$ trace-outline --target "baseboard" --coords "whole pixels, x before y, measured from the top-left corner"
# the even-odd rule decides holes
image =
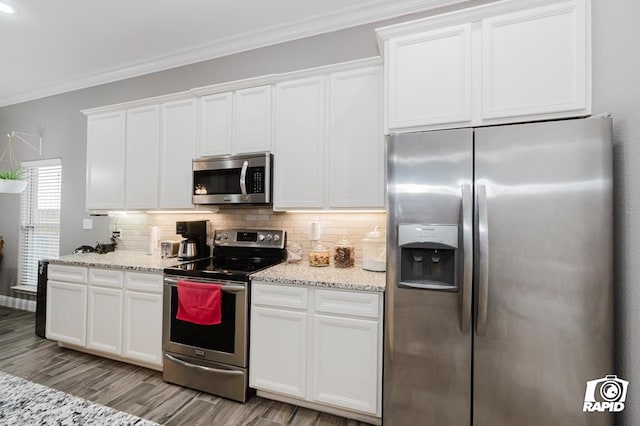
[[[382,418],[371,415],[356,413],[349,410],[324,405],[324,404],[312,402],[282,395],[273,392],[257,390],[257,396],[303,407],[355,420],[373,425],[382,425]]]
[[[32,300],[20,299],[8,296],[0,295],[0,306],[32,312],[36,312],[36,301]]]

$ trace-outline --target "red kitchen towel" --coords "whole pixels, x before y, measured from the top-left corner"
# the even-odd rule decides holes
[[[181,280],[177,282],[178,300],[178,309],[176,319],[202,325],[213,325],[221,323],[221,298],[222,296],[221,285],[215,284],[205,284]]]

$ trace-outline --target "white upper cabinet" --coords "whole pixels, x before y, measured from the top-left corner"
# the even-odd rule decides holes
[[[382,69],[377,66],[356,70],[333,73],[329,77],[328,185],[328,206],[335,208],[383,208],[385,204],[385,150],[382,123]]]
[[[274,199],[274,210],[366,208],[385,208],[385,173],[384,140],[382,121],[382,71],[379,65],[326,73],[308,78],[278,83],[276,91],[276,109]]]
[[[377,30],[385,58],[386,133],[519,122],[590,115],[591,111],[591,68],[588,0],[511,0],[497,2],[383,28]]]
[[[471,39],[471,23],[391,39],[389,43],[387,64],[388,82],[388,98],[389,128],[396,128],[449,123],[470,124],[472,119],[471,102],[471,70],[472,62]]]
[[[588,107],[587,60],[588,49],[584,1],[571,1],[484,19],[482,23],[482,119],[554,114],[559,117],[572,112],[585,113]]]
[[[192,209],[192,159],[199,157],[267,152],[274,152],[274,210],[331,209],[383,209],[385,205],[385,167],[383,121],[383,78],[380,58],[369,58],[345,63],[215,85],[176,94],[83,111],[88,117],[87,208],[91,210],[130,209]]]
[[[323,208],[323,182],[324,176],[323,165],[325,114],[325,77],[321,76],[279,83],[276,88],[276,135],[275,148],[277,153],[274,159],[275,166],[274,187],[274,208]]]
[[[131,209],[152,209],[158,207],[158,172],[159,162],[158,158],[159,144],[159,105],[150,105],[127,110],[126,137],[126,162],[125,207]]]
[[[233,94],[229,92],[210,95],[199,98],[200,108],[200,114],[198,150],[198,156],[226,155],[231,153],[233,131]]]
[[[232,153],[237,154],[271,151],[272,122],[272,107],[271,86],[262,86],[239,90],[235,93],[234,118],[234,143],[232,147]]]
[[[125,146],[125,111],[116,111],[107,113],[93,115],[88,118],[87,125],[87,172],[86,205],[88,210],[101,209],[120,209],[124,207]]]
[[[200,97],[198,157],[208,156],[265,152],[271,151],[272,131],[272,89],[270,85],[247,88],[233,92],[219,93]]]
[[[182,100],[164,103],[160,106],[161,112],[160,157],[160,181],[159,208],[192,208],[192,160],[196,155],[196,99],[191,99]]]

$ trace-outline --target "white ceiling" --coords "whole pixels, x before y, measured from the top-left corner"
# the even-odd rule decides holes
[[[157,71],[298,38],[385,19],[448,4],[458,3],[464,0],[176,0],[0,0],[13,6],[18,12],[14,15],[0,15],[0,106],[7,105]]]

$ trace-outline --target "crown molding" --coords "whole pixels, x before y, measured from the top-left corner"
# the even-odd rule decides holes
[[[403,1],[376,0],[363,5],[338,10],[285,24],[271,26],[257,31],[250,32],[181,50],[124,65],[97,73],[81,76],[49,85],[39,87],[0,98],[0,107],[42,98],[68,92],[113,82],[234,54],[312,36],[331,32],[437,8],[461,3],[468,0],[419,0]]]

